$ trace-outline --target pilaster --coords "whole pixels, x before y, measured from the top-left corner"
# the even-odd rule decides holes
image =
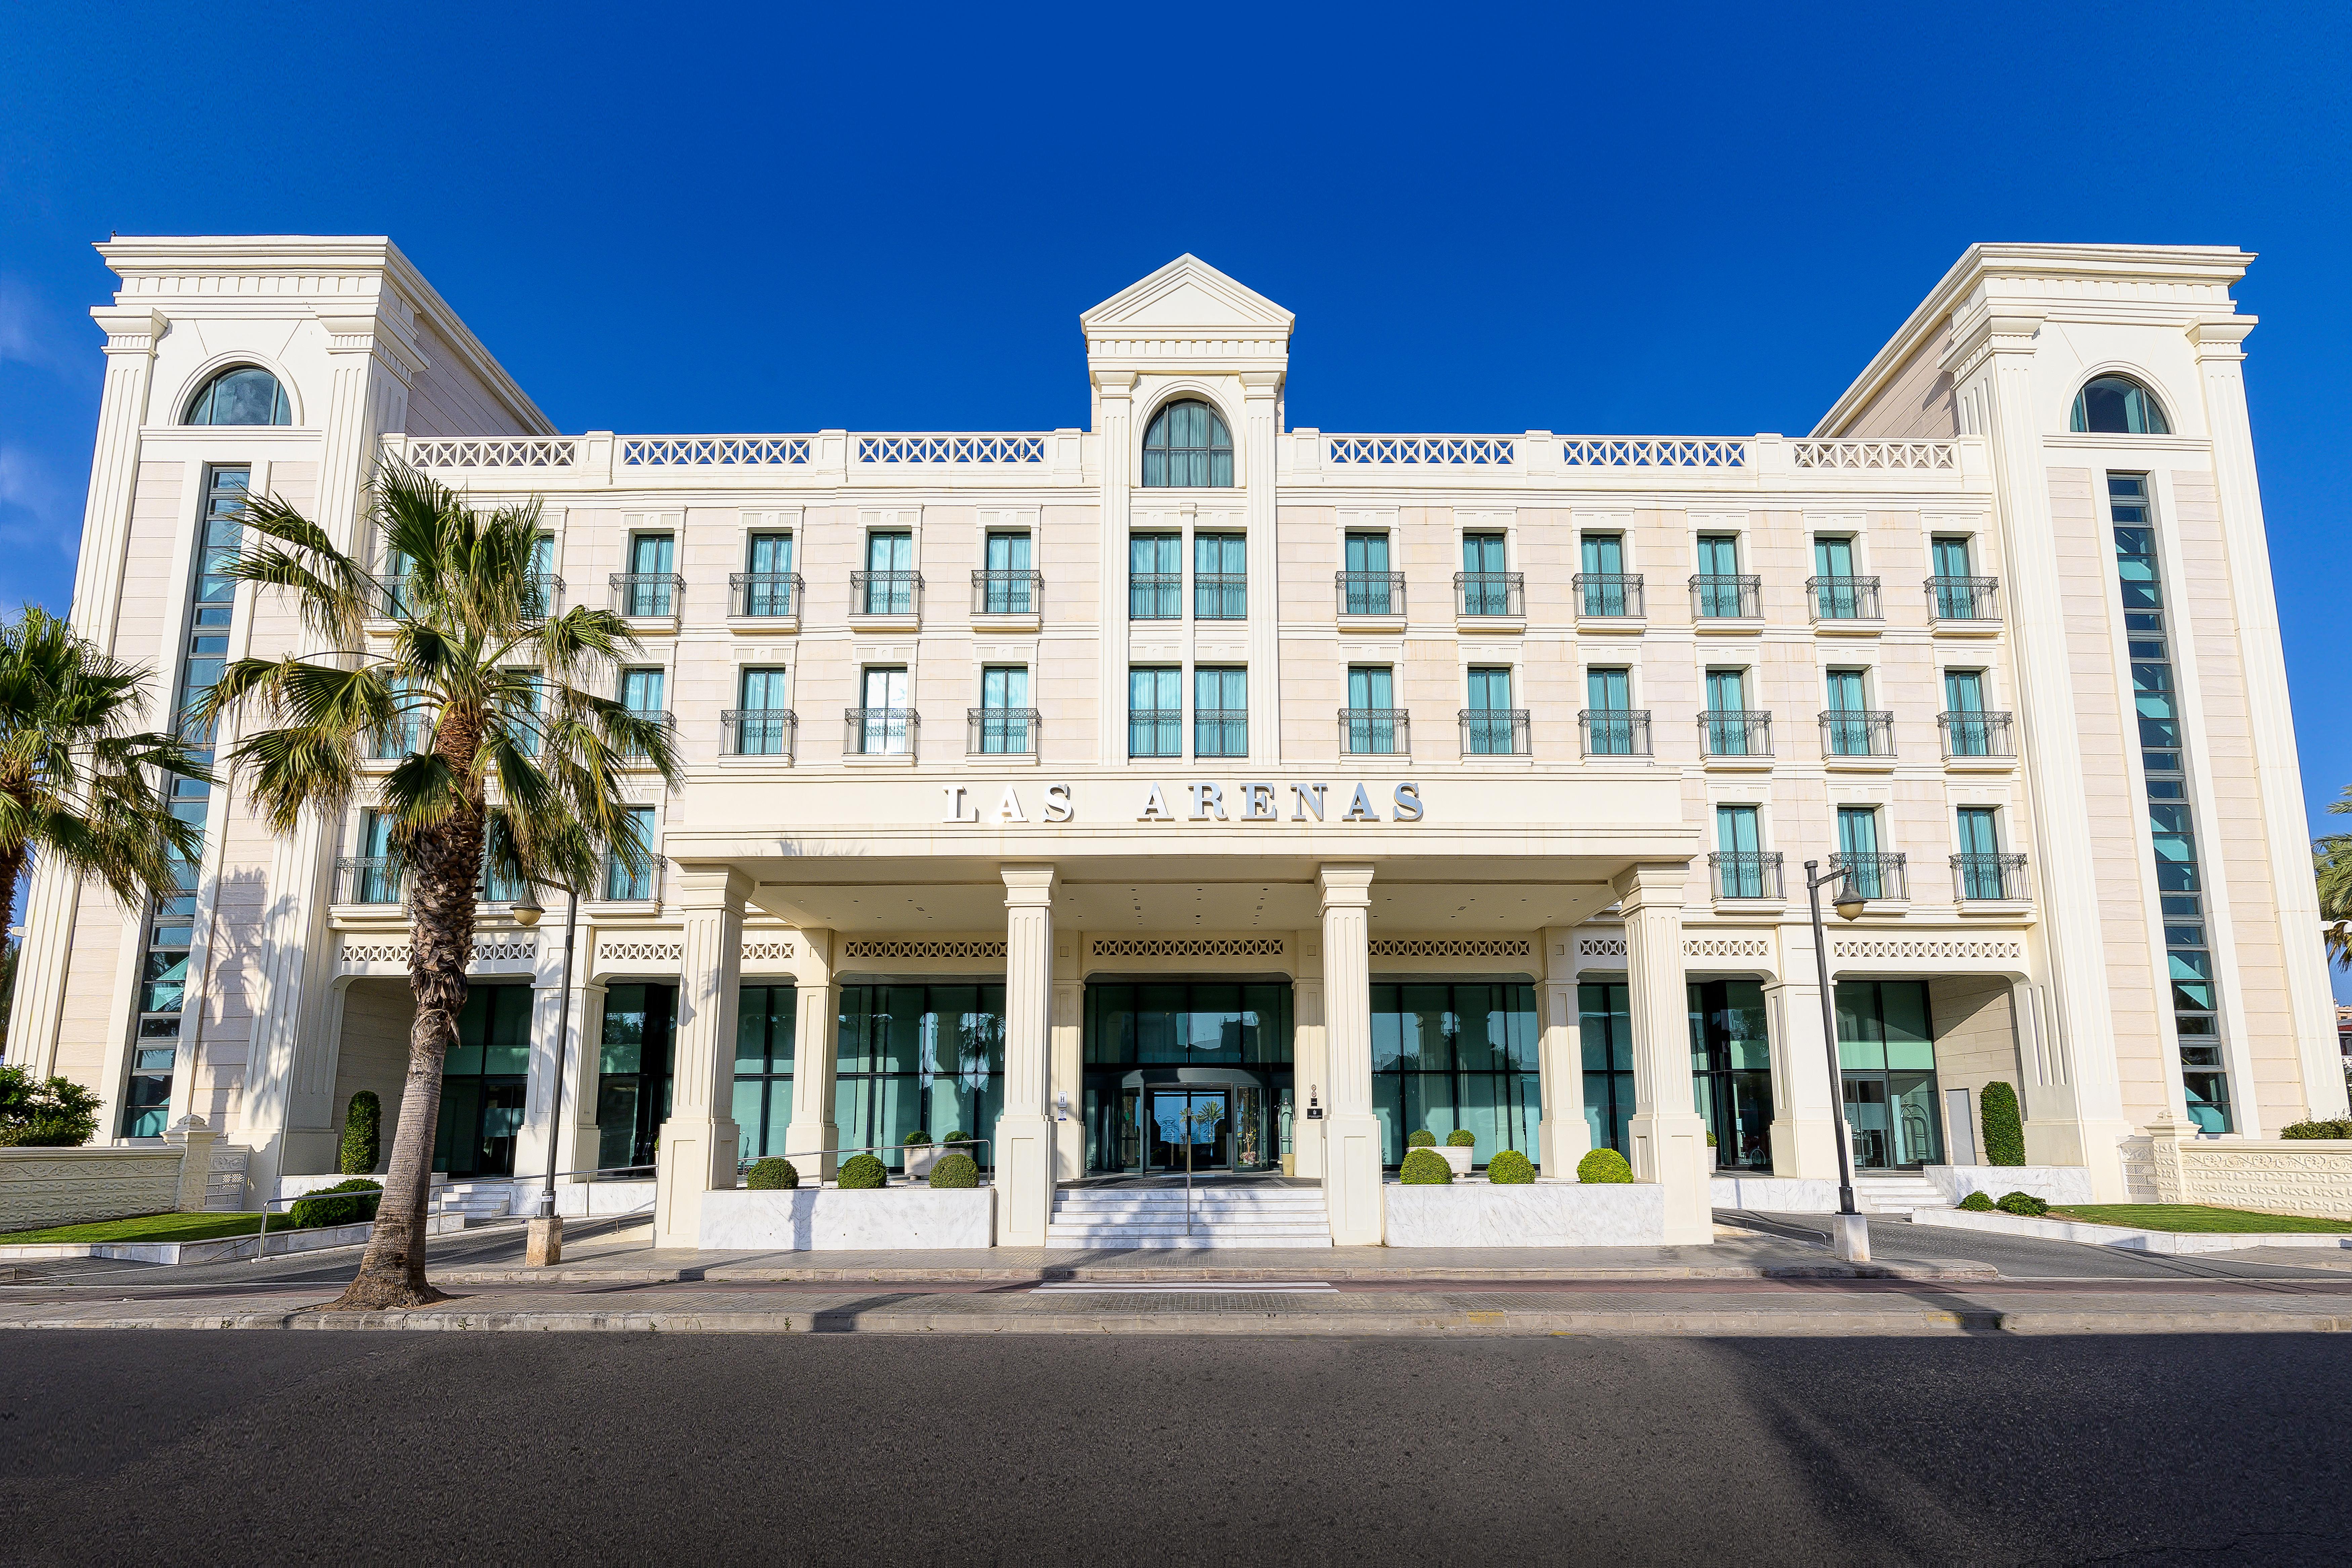
[[[1323,865],[1318,871],[1322,919],[1323,999],[1328,1113],[1326,1119],[1324,1190],[1334,1242],[1341,1246],[1380,1245],[1384,1234],[1381,1131],[1373,1111],[1369,948],[1369,889],[1374,872],[1370,865]]]
[[[1775,1176],[1835,1181],[1839,1173],[1837,1140],[1843,1136],[1841,1092],[1832,1084],[1823,1030],[1820,975],[1811,925],[1790,923],[1780,927],[1782,959],[1780,977],[1765,985],[1774,1093],[1774,1115],[1769,1133]]]
[[[1570,1178],[1592,1145],[1583,1103],[1580,1013],[1572,955],[1573,931],[1567,928],[1551,928],[1541,932],[1546,962],[1545,980],[1539,989],[1539,1070],[1541,1113],[1538,1142],[1538,1163],[1541,1175],[1555,1179]]]
[[[1686,984],[1683,964],[1681,915],[1688,870],[1684,865],[1637,866],[1614,879],[1626,938],[1629,1003],[1636,1106],[1627,1130],[1634,1178],[1663,1187],[1665,1209],[1664,1240],[1669,1244],[1711,1243],[1714,1237],[1705,1126],[1695,1110],[1688,1036]]]
[[[797,971],[793,1108],[784,1150],[803,1181],[831,1180],[837,1173],[839,1136],[835,1112],[840,994],[835,961],[838,952],[838,933],[825,928],[804,928],[799,933],[804,955]]]
[[[1252,586],[1247,601],[1249,635],[1248,696],[1251,713],[1267,716],[1251,725],[1250,753],[1261,764],[1278,763],[1281,755],[1280,656],[1277,585],[1281,568],[1276,529],[1276,466],[1282,371],[1265,370],[1240,373],[1244,394],[1240,458],[1246,488],[1244,499],[1247,536],[1247,568]]]
[[[1129,664],[1129,602],[1125,580],[1129,562],[1130,489],[1133,479],[1133,392],[1139,377],[1130,371],[1097,371],[1094,374],[1097,449],[1099,457],[1100,580],[1099,594],[1101,636],[1098,677],[1098,740],[1101,762],[1111,765],[1126,762],[1127,668]]]
[[[1048,1099],[1050,1074],[1053,935],[1052,900],[1056,869],[1052,865],[1003,865],[1007,914],[1004,1101],[994,1136],[994,1181],[997,1190],[997,1243],[1002,1246],[1043,1247],[1054,1194],[1054,1130]]]
[[[674,1047],[671,1112],[662,1125],[656,1158],[656,1247],[698,1247],[702,1194],[735,1186],[740,1132],[731,1115],[744,903],[752,889],[751,879],[732,867],[698,865],[677,867],[673,877],[683,915],[681,973]]]

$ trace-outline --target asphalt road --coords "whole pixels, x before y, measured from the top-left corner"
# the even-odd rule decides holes
[[[2352,1341],[2325,1336],[2049,1339],[1306,1341],[223,1332],[13,1334],[0,1354],[0,1560],[29,1563],[483,1563],[971,1565],[1028,1563],[1675,1563],[2343,1562],[2352,1511]]]

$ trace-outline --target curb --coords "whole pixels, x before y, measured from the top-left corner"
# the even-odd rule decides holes
[[[677,1283],[832,1283],[859,1285],[949,1283],[1030,1283],[1051,1279],[1174,1284],[1189,1281],[1312,1280],[1444,1284],[1775,1279],[1883,1279],[1932,1281],[1990,1281],[1998,1279],[1998,1269],[1988,1264],[1853,1264],[1811,1261],[1782,1265],[1576,1268],[1548,1268],[1248,1267],[1191,1267],[1181,1271],[1114,1266],[1049,1266],[1045,1268],[739,1268],[720,1266],[634,1269],[603,1269],[569,1267],[430,1269],[436,1283],[479,1287],[560,1284],[625,1286]]]

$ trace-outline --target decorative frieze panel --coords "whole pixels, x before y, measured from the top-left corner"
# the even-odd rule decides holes
[[[1625,940],[1620,937],[1585,936],[1577,938],[1577,956],[1580,958],[1624,958],[1627,953]]]
[[[1876,960],[1895,959],[2018,960],[2023,956],[2023,944],[2018,941],[1911,939],[1906,940],[1844,939],[1832,942],[1832,956],[1841,959]]]
[[[408,448],[409,461],[422,468],[567,468],[574,464],[577,442],[569,438],[480,438],[473,439],[430,439],[412,441]]]
[[[1660,467],[1741,468],[1747,464],[1747,446],[1743,440],[1652,437],[1568,437],[1561,441],[1562,462],[1566,467]]]
[[[602,963],[679,963],[683,957],[683,942],[608,942],[599,949],[599,959]]]
[[[863,436],[857,438],[857,461],[875,464],[987,464],[1043,463],[1045,456],[1043,436]]]
[[[1164,958],[1252,957],[1281,957],[1286,950],[1283,937],[1258,937],[1255,938],[1191,938],[1129,939],[1097,938],[1091,943],[1094,957]]]
[[[1369,944],[1370,955],[1376,958],[1527,958],[1532,952],[1530,940],[1521,939],[1398,939],[1372,940]]]
[[[779,962],[792,959],[794,954],[794,944],[788,941],[744,942],[741,950],[741,958],[744,963]]]
[[[1773,945],[1765,938],[1686,937],[1682,944],[1685,957],[1717,958],[1769,958]]]
[[[2151,1184],[2160,1202],[2198,1204],[2352,1220],[2352,1141],[2321,1140],[2236,1141],[2195,1139],[2177,1123],[2158,1122],[2148,1140]]]
[[[780,466],[806,464],[810,458],[810,440],[803,437],[694,437],[631,438],[622,442],[621,464],[632,467]]]
[[[1005,959],[1008,944],[1003,941],[932,941],[853,939],[844,943],[843,956],[847,959]]]
[[[1799,469],[1887,469],[1908,470],[1951,469],[1958,468],[1957,445],[1951,442],[1864,440],[1799,440],[1789,443],[1793,467]]]
[[[411,954],[411,943],[404,942],[356,942],[346,941],[339,945],[339,962],[346,966],[377,963],[407,963]],[[535,958],[535,941],[520,940],[477,941],[473,950],[472,965],[501,963],[530,962]]]
[[[1515,462],[1515,442],[1509,437],[1338,437],[1328,440],[1329,461],[1336,465],[1381,465],[1507,466]]]

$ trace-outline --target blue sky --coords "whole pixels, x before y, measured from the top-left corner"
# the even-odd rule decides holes
[[[2263,253],[2239,297],[2264,323],[2250,342],[2249,382],[2308,792],[2315,814],[2352,776],[2336,644],[2347,593],[2343,369],[2352,355],[2352,170],[2347,167],[2352,7],[2139,4],[1479,8],[661,6],[13,5],[0,21],[0,603],[67,601],[101,362],[87,312],[111,287],[89,244],[111,232],[390,233],[563,429],[1046,428],[1087,420],[1077,311],[1187,249],[1297,312],[1290,418],[1330,429],[1706,433],[1806,430],[1965,246],[1979,239],[2234,243]]]

